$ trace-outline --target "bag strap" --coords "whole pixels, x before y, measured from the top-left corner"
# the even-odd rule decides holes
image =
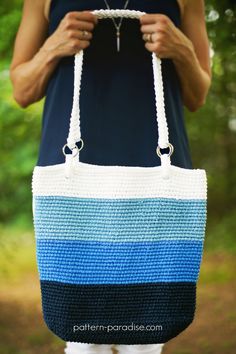
[[[170,165],[170,157],[174,150],[173,145],[169,143],[169,135],[167,121],[165,112],[164,97],[161,63],[161,59],[157,57],[155,53],[152,53],[152,61],[154,80],[156,112],[158,131],[158,143],[156,151],[161,160],[161,164]],[[80,125],[80,109],[79,105],[81,81],[83,62],[83,50],[80,50],[79,53],[75,54],[74,61],[74,84],[73,103],[70,121],[69,131],[67,140],[67,144],[64,145],[62,149],[65,156],[67,157],[65,150],[66,146],[73,151],[71,155],[76,156],[79,151],[83,148],[84,143],[81,138]],[[139,19],[145,12],[123,9],[115,9],[107,10],[109,9],[93,10],[92,13],[100,19],[116,17],[121,17],[133,19]],[[169,148],[169,153],[162,154],[160,149]],[[81,141],[81,147],[79,148],[75,143]]]

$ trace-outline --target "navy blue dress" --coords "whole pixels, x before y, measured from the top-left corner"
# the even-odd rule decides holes
[[[80,161],[99,165],[156,166],[160,165],[160,159],[156,153],[158,138],[156,116],[151,53],[145,48],[141,33],[139,19],[123,19],[121,29],[121,48],[119,53],[116,48],[116,33],[114,25],[111,19],[100,19],[94,30],[90,46],[84,52],[84,63],[82,76],[80,101],[81,117],[81,136],[85,142],[79,156]],[[74,72],[73,73],[74,56],[62,58],[49,80],[46,91],[46,97],[43,114],[41,140],[37,165],[44,166],[63,163],[65,158],[62,152],[62,147],[66,142],[72,105]],[[174,152],[171,158],[172,165],[187,168],[192,168],[192,164],[188,138],[186,133],[180,84],[174,64],[171,59],[163,59],[162,64],[166,113],[169,129],[169,139],[174,147]],[[106,8],[104,0],[52,0],[50,9],[49,26],[49,36],[53,33],[67,12]],[[161,13],[167,15],[178,28],[180,24],[180,10],[177,0],[130,0],[128,9],[144,11],[148,13]],[[123,8],[125,0],[113,0],[109,2],[111,8]]]

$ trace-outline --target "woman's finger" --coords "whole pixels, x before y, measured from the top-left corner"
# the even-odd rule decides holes
[[[145,14],[141,16],[140,19],[140,23],[143,24],[147,24],[154,23],[156,21],[158,14]]]
[[[144,35],[143,33],[142,39],[146,42],[152,43],[156,41],[156,34],[154,33],[145,33]]]
[[[92,33],[85,30],[79,30],[77,31],[78,35],[78,38],[82,40],[91,40],[92,38]]]
[[[73,53],[75,53],[79,51],[80,49],[84,49],[88,47],[90,44],[90,42],[85,40],[80,40],[77,38],[75,38],[71,40],[68,44],[68,46]]]
[[[67,30],[80,29],[84,30],[91,31],[93,30],[95,26],[94,23],[74,19],[72,20],[71,20],[66,23],[64,28]]]
[[[144,33],[142,36],[143,39],[146,43],[149,36],[150,37],[150,41],[148,41],[152,43],[158,41],[162,44],[165,40],[165,35],[163,33],[155,32],[152,32],[148,33]]]
[[[153,52],[157,54],[159,58],[168,58],[168,55],[167,48],[163,46],[160,42],[157,41],[153,43],[147,42],[146,41],[145,46],[148,51]]]
[[[67,33],[67,37],[71,39],[75,38],[77,39],[86,40],[90,40],[92,37],[92,33],[86,30],[80,29],[72,29],[74,30],[69,30]]]
[[[77,28],[80,29],[86,30],[88,31],[92,31],[94,29],[95,25],[96,24],[87,21],[83,21],[79,20],[77,22]]]
[[[163,14],[145,14],[140,17],[140,21],[141,25],[152,24],[157,22],[158,21],[163,22],[161,23],[166,23],[166,24],[170,22],[170,18],[167,16]]]
[[[141,26],[140,30],[142,31],[140,32],[146,33],[150,33],[159,31],[163,31],[164,30],[163,26],[161,26],[157,21],[157,23],[149,25],[145,25]]]
[[[75,12],[71,11],[73,12],[69,12],[65,15],[65,19],[67,20],[71,20],[76,19],[84,21],[93,22],[95,25],[98,21],[98,19],[95,15],[88,11]]]

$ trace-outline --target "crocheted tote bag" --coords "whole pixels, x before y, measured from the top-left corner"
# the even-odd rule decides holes
[[[62,148],[66,161],[60,164],[34,167],[32,179],[32,202],[36,247],[37,265],[40,279],[42,306],[44,321],[52,332],[65,341],[104,344],[141,344],[164,343],[176,336],[190,325],[193,320],[196,308],[196,288],[202,257],[206,219],[207,181],[205,169],[187,169],[172,165],[170,159],[173,149],[168,139],[168,127],[165,113],[161,61],[153,52],[152,54],[158,133],[158,143],[156,151],[161,161],[161,165],[152,167],[133,166],[95,165],[79,161],[79,152],[84,145],[80,135],[80,121],[79,98],[83,58],[83,49],[75,55],[74,88],[73,105],[67,142]],[[93,10],[99,19],[113,17],[139,18],[144,12],[133,10]],[[162,149],[167,149],[168,153],[163,153]],[[77,142],[81,143],[79,148]]]

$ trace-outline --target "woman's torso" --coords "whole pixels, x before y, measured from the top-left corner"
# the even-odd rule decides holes
[[[84,147],[80,152],[79,159],[84,162],[101,165],[152,166],[160,165],[160,159],[156,153],[158,138],[151,57],[151,53],[145,48],[138,20],[123,19],[121,27],[121,46],[119,54],[116,49],[116,34],[114,25],[111,19],[104,19],[95,27],[90,45],[84,52],[84,61],[81,84],[80,103],[81,120],[80,124]],[[68,133],[73,93],[73,56],[62,58],[48,83],[43,115],[41,140],[37,165],[42,166],[64,163],[62,148],[66,141]],[[192,168],[188,139],[185,127],[180,83],[172,59],[162,59],[162,67],[166,113],[169,130],[169,140],[174,146],[174,152],[171,158],[171,164],[186,168]],[[79,11],[106,8],[104,0],[52,0],[49,15],[49,35],[53,33],[66,13],[70,11]],[[127,8],[153,13],[161,13],[167,15],[177,27],[180,27],[181,15],[177,0],[130,0]],[[125,0],[107,0],[111,8],[123,8]]]

